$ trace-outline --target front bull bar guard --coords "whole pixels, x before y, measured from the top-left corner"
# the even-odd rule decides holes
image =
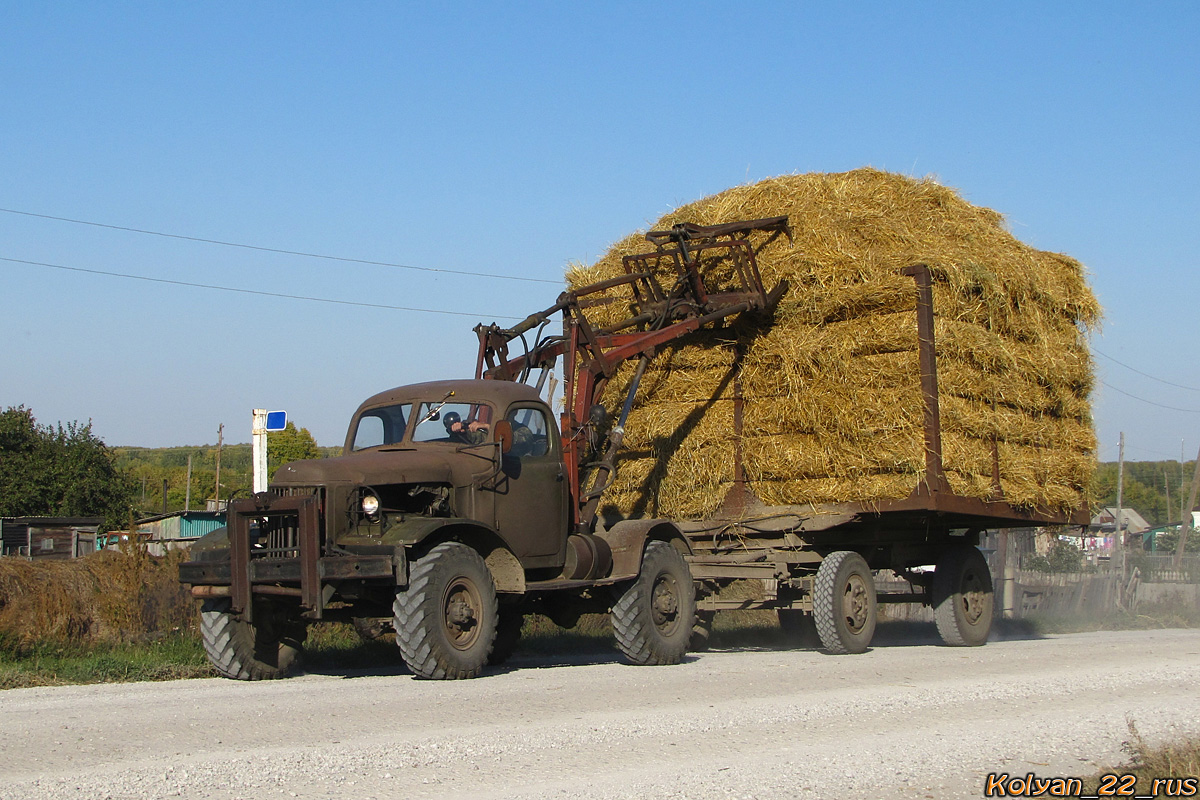
[[[252,520],[294,517],[296,534],[294,545],[300,561],[300,586],[298,590],[287,587],[271,587],[272,591],[263,593],[298,595],[302,604],[319,619],[322,606],[319,564],[320,552],[320,508],[317,496],[301,496],[278,497],[268,493],[260,493],[253,498],[230,503],[227,520],[230,542],[230,593],[232,610],[248,622],[253,621],[251,558],[250,524]]]

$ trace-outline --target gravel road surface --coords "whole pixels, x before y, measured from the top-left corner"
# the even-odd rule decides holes
[[[1080,634],[998,642],[970,650],[926,644],[876,647],[864,655],[835,657],[810,650],[746,650],[695,654],[678,667],[631,667],[603,654],[578,661],[518,655],[505,670],[471,681],[425,682],[404,675],[307,675],[280,682],[243,683],[220,679],[0,691],[0,798],[161,798],[367,800],[374,798],[954,798],[981,797],[988,772],[1045,777],[1083,776],[1122,760],[1129,718],[1151,742],[1200,731],[1200,630],[1171,630]]]

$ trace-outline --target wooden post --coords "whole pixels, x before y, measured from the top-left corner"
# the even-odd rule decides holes
[[[1124,432],[1120,432],[1117,486],[1117,500],[1115,526],[1115,532],[1111,557],[1111,563],[1114,569],[1123,577],[1124,571],[1124,544],[1121,523],[1123,499],[1123,485],[1124,445],[1125,441]]]
[[[1009,592],[1008,544],[1010,535],[1008,529],[1001,529],[996,535],[995,566],[995,573],[993,577],[993,589],[995,604],[995,616],[1002,619],[1008,617],[1008,603],[1006,602]]]

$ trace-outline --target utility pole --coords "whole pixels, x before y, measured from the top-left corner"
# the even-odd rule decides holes
[[[1117,501],[1115,527],[1115,532],[1111,557],[1112,562],[1118,571],[1123,575],[1124,569],[1124,548],[1123,535],[1121,527],[1121,518],[1123,514],[1123,482],[1124,448],[1125,441],[1124,432],[1120,432],[1117,486]]]
[[[1167,516],[1166,523],[1170,523],[1170,517],[1173,511],[1171,505],[1169,489],[1169,478],[1164,467],[1164,488],[1166,500],[1166,504]]]
[[[1175,568],[1181,568],[1187,536],[1192,527],[1193,523],[1191,512],[1197,501],[1197,495],[1200,490],[1200,451],[1198,451],[1191,488],[1180,526],[1180,534],[1175,557]]]
[[[185,493],[185,512],[190,511],[190,493],[191,487],[193,455],[190,452],[188,456],[187,473],[187,481]]]
[[[216,459],[215,482],[215,499],[216,511],[220,512],[220,479],[221,461],[223,442],[223,423],[220,423],[218,431],[218,449]]]

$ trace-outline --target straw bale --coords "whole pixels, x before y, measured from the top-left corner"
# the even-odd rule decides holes
[[[739,186],[681,207],[653,224],[658,231],[682,221],[711,224],[787,214],[796,240],[752,236],[765,286],[790,283],[770,328],[754,330],[745,327],[700,331],[664,350],[648,369],[627,426],[628,446],[610,497],[610,512],[703,516],[716,509],[732,481],[734,455],[740,446],[751,487],[766,503],[866,502],[906,497],[924,476],[923,408],[916,328],[916,284],[900,270],[915,263],[927,263],[933,275],[944,463],[953,490],[971,497],[992,496],[993,440],[1001,455],[1001,484],[1007,499],[1021,505],[1066,508],[1082,504],[1095,449],[1088,398],[1095,380],[1085,337],[1101,317],[1081,264],[1068,256],[1031,249],[1011,235],[997,212],[970,204],[946,186],[870,169],[842,173],[791,175]],[[640,231],[621,239],[595,265],[571,267],[567,279],[574,287],[623,274],[622,256],[650,250]],[[594,325],[612,324],[629,313],[628,289],[619,289],[587,312]],[[731,402],[738,363],[745,408],[742,442],[734,441]],[[604,401],[614,410],[624,397],[633,368],[626,364],[609,384]],[[665,287],[675,280],[666,259],[653,266]],[[710,290],[724,288],[725,265],[715,264]]]

